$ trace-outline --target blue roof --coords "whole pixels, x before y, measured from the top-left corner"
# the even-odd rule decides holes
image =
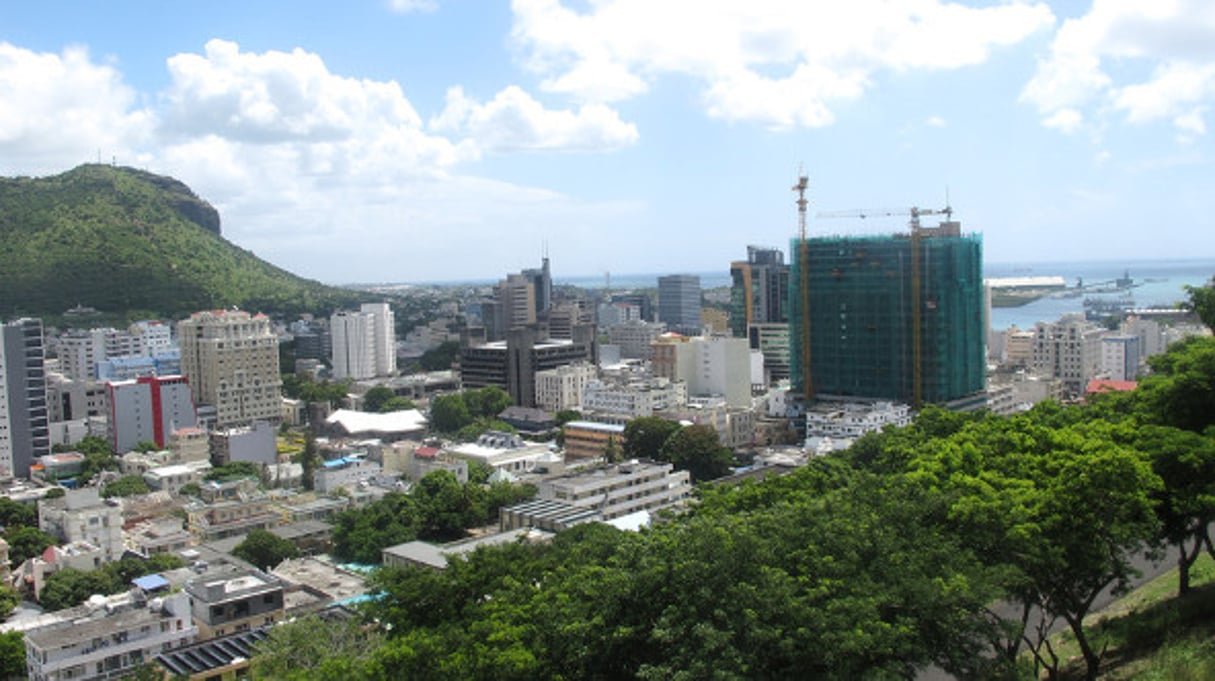
[[[132,579],[132,583],[146,591],[153,591],[157,589],[168,587],[170,582],[159,574],[152,574]]]

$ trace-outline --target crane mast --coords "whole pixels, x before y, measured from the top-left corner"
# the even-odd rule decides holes
[[[807,206],[806,191],[808,187],[808,176],[802,174],[792,189],[798,193],[797,203],[799,218],[799,258],[798,256],[800,306],[801,356],[803,387],[803,396],[808,403],[814,396],[811,366],[810,309],[807,228]]]

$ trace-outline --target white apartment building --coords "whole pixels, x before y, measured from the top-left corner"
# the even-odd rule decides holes
[[[828,403],[816,405],[806,412],[806,436],[830,437],[837,439],[855,439],[866,433],[880,431],[887,426],[903,427],[911,422],[911,411],[908,405],[889,402],[876,402],[874,403]]]
[[[576,362],[576,363],[536,372],[535,377],[536,382],[535,391],[537,407],[550,412],[574,409],[580,409],[582,402],[584,389],[597,378],[597,367],[587,362]]]
[[[73,331],[60,336],[57,342],[57,352],[59,360],[59,370],[64,376],[77,381],[96,380],[96,364],[108,358],[106,338],[110,333],[118,333],[112,327],[87,330]]]
[[[1121,381],[1137,381],[1140,359],[1142,355],[1139,347],[1140,337],[1130,335],[1117,335],[1103,338],[1101,342],[1102,356],[1102,370],[1110,380]]]
[[[332,342],[332,365],[335,378],[358,380],[391,376],[396,373],[396,359],[394,315],[387,303],[362,304],[359,311],[337,311],[330,318],[330,330]]]
[[[660,377],[646,380],[632,381],[625,383],[610,383],[602,381],[593,381],[587,384],[582,395],[583,411],[600,415],[609,414],[619,416],[625,421],[635,418],[652,416],[655,411],[670,410],[682,407],[688,401],[688,391],[685,383]]]
[[[133,380],[107,383],[111,442],[115,452],[120,454],[133,450],[140,442],[153,442],[160,448],[166,447],[173,432],[179,428],[194,427],[198,424],[190,385],[183,376],[169,376],[161,377],[149,376]]]
[[[121,505],[115,500],[101,500],[97,487],[87,487],[75,490],[68,490],[65,496],[54,499],[42,499],[38,504],[39,529],[58,538],[61,543],[87,542],[101,549],[105,562],[117,561],[124,551],[122,536],[123,519]]]
[[[1127,317],[1120,326],[1120,333],[1124,335],[1132,335],[1139,338],[1140,360],[1145,360],[1149,357],[1164,353],[1166,346],[1166,336],[1159,322],[1155,320],[1141,317]]]
[[[1031,368],[1037,372],[1062,380],[1067,393],[1072,396],[1079,396],[1083,394],[1089,380],[1098,377],[1101,371],[1101,339],[1105,334],[1105,330],[1093,323],[1087,321],[1080,314],[1067,314],[1055,323],[1041,323],[1036,324]]]
[[[178,336],[181,353],[182,372],[188,379],[198,403],[215,407],[217,427],[227,427],[262,420],[277,423],[281,417],[281,387],[277,338],[267,317],[236,310],[228,311],[220,310],[199,312],[178,323]]]
[[[642,510],[654,510],[680,505],[688,499],[692,488],[688,471],[675,471],[672,464],[632,460],[584,472],[571,473],[543,481],[539,485],[537,499],[558,501],[576,507],[593,509],[599,512],[601,520],[609,520]]]
[[[189,595],[181,591],[172,594],[151,597],[141,592],[123,593],[56,613],[50,623],[24,632],[28,678],[34,681],[89,680],[117,679],[130,675],[138,665],[151,662],[162,651],[191,643],[197,638],[198,628],[192,621]]]
[[[452,457],[479,462],[494,469],[514,474],[530,472],[536,469],[562,465],[564,460],[561,455],[552,451],[546,443],[536,443],[526,442],[516,435],[495,431],[489,431],[478,438],[477,443],[458,443],[445,448],[443,453]]]
[[[731,407],[749,408],[751,401],[751,358],[747,339],[724,337],[686,337],[664,334],[652,346],[651,368],[654,376],[686,383],[689,397],[721,396]]]

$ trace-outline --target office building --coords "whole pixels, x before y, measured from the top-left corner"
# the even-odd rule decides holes
[[[785,323],[751,323],[746,330],[750,350],[759,352],[762,356],[765,385],[773,385],[790,377],[789,325]]]
[[[196,427],[197,421],[191,390],[186,378],[181,376],[149,376],[127,381],[106,383],[109,408],[111,444],[117,454],[128,452],[143,442],[152,442],[162,449],[167,447],[171,434],[179,428]]]
[[[577,409],[581,406],[583,391],[586,386],[597,378],[598,372],[595,366],[587,362],[576,362],[576,363],[536,372],[536,386],[535,390],[536,406],[540,409],[553,413],[565,410]]]
[[[101,500],[98,487],[85,487],[75,490],[68,490],[64,497],[45,499],[38,502],[39,529],[57,538],[61,544],[86,542],[100,549],[102,561],[107,563],[120,559],[124,550],[122,535],[123,518],[121,505],[115,500]]]
[[[790,324],[790,369],[792,389],[804,398],[877,399],[913,404],[936,403],[957,406],[980,404],[985,377],[985,332],[981,237],[962,234],[958,222],[945,222],[935,228],[919,228],[918,221],[909,235],[823,237],[792,241]]]
[[[1054,323],[1039,322],[1035,327],[1033,351],[1030,368],[1044,376],[1060,379],[1063,383],[1066,394],[1072,397],[1082,396],[1089,381],[1099,376],[1102,365],[1101,339],[1107,332],[1097,324],[1087,321],[1082,314],[1067,314]]]
[[[460,350],[460,370],[462,386],[466,389],[480,388],[492,385],[502,388],[510,395],[513,405],[529,407],[536,407],[536,373],[579,362],[597,363],[597,344],[594,325],[578,325],[573,328],[571,341],[548,338],[546,326],[541,324],[511,329],[505,341],[475,343],[470,337]]]
[[[0,476],[28,477],[31,463],[36,458],[50,453],[51,448],[44,360],[43,328],[40,319],[22,318],[0,326]]]
[[[754,246],[747,246],[747,260],[730,263],[732,279],[729,320],[731,333],[737,337],[746,337],[750,324],[780,324],[788,321],[789,266],[784,262],[784,253],[777,249]]]
[[[702,318],[700,280],[699,276],[683,274],[662,276],[658,278],[658,321],[665,323],[670,330],[687,335],[698,335],[701,330]]]
[[[652,345],[651,368],[653,376],[686,383],[688,397],[721,396],[732,408],[750,407],[751,383],[750,351],[747,339],[724,337],[689,337],[667,334],[662,336]]]
[[[281,387],[277,338],[267,317],[236,310],[201,311],[178,323],[178,336],[181,353],[182,370],[194,392],[196,403],[209,405],[215,409],[215,426],[222,427],[244,425],[259,419],[277,423],[281,417]]]
[[[1134,381],[1138,379],[1139,365],[1141,354],[1139,344],[1141,339],[1137,336],[1125,335],[1106,337],[1102,339],[1102,368],[1108,379],[1115,381]]]
[[[608,335],[610,344],[619,346],[621,359],[649,359],[651,354],[651,346],[666,329],[664,324],[648,322],[637,320],[629,320],[608,328]]]

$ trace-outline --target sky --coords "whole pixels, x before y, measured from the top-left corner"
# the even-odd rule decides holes
[[[1214,258],[1212,108],[1215,103],[1215,4],[1207,0],[1093,0],[1089,2],[947,2],[940,0],[350,0],[346,2],[22,2],[0,1],[0,176],[45,176],[98,160],[177,177],[220,210],[224,237],[281,267],[330,284],[493,279],[537,264],[547,251],[555,277],[727,270],[753,244],[786,248],[799,227],[793,184],[809,176],[809,235],[901,231],[908,207],[951,208],[965,230],[982,232],[987,262]],[[865,219],[819,216],[852,211],[890,216]]]

